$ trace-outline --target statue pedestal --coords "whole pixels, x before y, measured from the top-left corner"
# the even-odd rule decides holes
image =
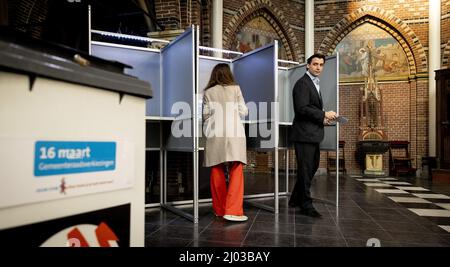
[[[366,168],[364,171],[364,175],[371,176],[386,176],[386,174],[383,170],[383,155],[381,154],[366,154],[365,159],[365,164]]]
[[[383,154],[388,151],[389,147],[389,142],[382,140],[365,140],[359,142],[359,149],[361,153],[362,159],[364,159],[364,176],[383,177],[387,176],[383,169]]]

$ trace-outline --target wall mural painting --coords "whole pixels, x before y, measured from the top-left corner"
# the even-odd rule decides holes
[[[270,23],[263,17],[260,16],[253,19],[243,26],[240,31],[236,36],[235,47],[234,47],[237,51],[245,53],[266,45],[271,43],[275,40],[279,40],[280,38]],[[286,59],[286,53],[283,45],[279,41],[279,49],[278,53],[280,59]]]
[[[367,57],[372,56],[372,63],[374,67],[374,73],[378,81],[387,80],[404,80],[408,78],[409,74],[409,68],[406,56],[400,44],[387,32],[378,27],[368,23],[366,23],[352,30],[337,46],[334,52],[339,52],[339,70],[340,82],[363,82],[366,75],[366,62],[370,61]]]

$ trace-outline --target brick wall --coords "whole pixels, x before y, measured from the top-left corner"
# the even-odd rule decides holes
[[[180,28],[185,28],[190,25],[190,21],[192,20],[192,1],[184,0],[180,0],[180,11],[181,21]]]
[[[390,140],[407,140],[411,142],[410,151],[415,159],[414,165],[420,164],[420,158],[426,154],[428,145],[427,136],[427,96],[427,81],[416,81],[417,77],[426,76],[427,68],[428,24],[428,4],[421,1],[404,1],[400,0],[388,1],[328,1],[315,1],[315,50],[319,50],[324,41],[336,25],[345,15],[349,15],[349,24],[353,23],[351,20],[356,13],[366,12],[370,15],[371,23],[383,28],[399,40],[404,48],[409,60],[412,74],[411,82],[381,84],[380,88],[386,100],[383,106],[386,129]],[[359,133],[359,102],[353,100],[359,98],[359,85],[342,85],[341,90],[341,113],[350,118],[350,123],[342,128],[340,135],[342,140],[346,141],[345,153],[347,160],[346,166],[348,171],[356,173],[360,171],[354,155]],[[286,17],[290,25],[295,25],[294,31],[298,40],[304,40],[304,16],[299,17],[293,14],[297,10],[304,11],[304,3],[299,1],[283,1],[282,6],[279,1],[263,1],[277,8]],[[230,28],[229,23],[236,23],[236,21],[245,21],[245,19],[237,20],[237,16],[242,14],[246,4],[250,10],[253,6],[247,4],[250,2],[256,4],[262,1],[239,1],[235,0],[224,2],[224,31]],[[326,168],[326,153],[322,153],[321,168]],[[304,42],[300,43],[301,55],[304,49]],[[365,10],[366,6],[374,6],[369,11]],[[387,170],[387,157],[386,153],[385,160],[385,169]],[[243,15],[250,16],[252,12],[248,12]],[[353,28],[349,28],[341,38]],[[233,31],[224,33],[230,35]],[[268,160],[271,165],[272,160]]]
[[[155,8],[156,18],[159,23],[165,27],[165,30],[169,30],[180,29],[181,23],[181,5],[180,0],[155,0]]]
[[[204,3],[201,7],[202,21],[200,26],[201,26],[200,40],[202,40],[202,45],[205,46],[212,46],[211,27],[211,20],[212,6],[210,2],[206,1],[208,3]]]
[[[42,34],[44,29],[44,23],[47,18],[49,5],[48,5],[47,1],[41,0],[22,0],[18,1],[7,1],[9,19],[9,24],[17,30],[19,31],[26,32],[31,36],[38,39],[42,38]],[[34,25],[29,28],[25,25]]]
[[[181,25],[181,29],[184,29],[190,27],[190,25],[194,24],[195,25],[201,25],[202,23],[202,6],[201,1],[195,0],[180,0],[180,5]]]
[[[206,46],[210,46],[211,36],[210,37],[211,28],[210,30],[211,23],[210,19],[211,13],[211,0],[156,0],[155,3],[156,16],[159,23],[164,26],[166,31],[175,30],[184,30],[188,28],[192,25],[198,25],[200,28],[200,44]]]
[[[427,77],[428,65],[427,61],[428,39],[428,1],[416,0],[370,0],[346,1],[316,0],[314,8],[315,12],[315,50],[331,53],[339,41],[354,28],[365,22],[369,22],[385,30],[398,40],[405,51],[409,61],[411,74],[408,82],[395,82],[379,84],[384,100],[383,107],[386,130],[390,140],[410,140],[410,152],[415,159],[414,166],[420,166],[420,158],[428,154],[428,81]],[[290,57],[299,61],[304,61],[304,0],[226,0],[224,4],[224,47],[230,44],[236,34],[245,23],[256,16],[264,16],[274,27],[282,40],[281,44],[290,50]],[[171,27],[184,28],[189,22],[201,25],[202,43],[207,46],[210,41],[211,1],[197,1],[177,0],[163,1],[156,1],[158,19]],[[361,171],[355,157],[355,153],[359,131],[359,85],[341,84],[340,89],[340,112],[350,119],[350,123],[341,128],[340,137],[345,141],[346,167],[350,173],[357,173]],[[442,33],[443,65],[450,65],[450,0],[442,0]],[[249,163],[248,169],[262,169],[261,165],[267,164],[269,170],[272,166],[272,153],[265,154],[267,160],[254,151],[248,155]],[[290,166],[295,166],[295,154],[290,150]],[[326,153],[322,153],[321,168],[326,168]],[[284,156],[280,157],[280,166],[284,166]],[[387,167],[387,152],[385,158],[385,170]]]
[[[409,1],[397,0],[385,1],[375,1],[315,1],[315,49],[330,53],[341,39],[354,28],[361,23],[368,22],[381,27],[397,39],[404,49],[410,63],[411,77],[410,83],[391,83],[379,84],[384,98],[383,108],[384,120],[389,140],[410,140],[410,151],[415,160],[413,164],[420,167],[420,158],[428,153],[428,131],[427,127],[428,115],[428,83],[426,78],[427,74],[428,20],[428,4],[421,1]],[[351,172],[357,171],[359,167],[355,160],[354,153],[358,136],[359,110],[359,104],[349,99],[357,99],[358,85],[340,85],[341,113],[350,118],[350,123],[342,128],[340,135],[342,140],[346,141],[347,168]],[[388,153],[385,157],[385,170],[387,170],[387,161]]]
[[[417,137],[417,162],[421,157],[419,156],[428,154],[428,112],[428,80],[418,80],[417,83],[416,108],[417,120],[417,127],[416,131]],[[429,140],[434,142],[436,140]]]
[[[339,97],[342,101],[339,108],[341,114],[347,117],[349,121],[346,125],[340,128],[340,140],[346,141],[345,150],[345,155],[346,167],[347,171],[353,173],[360,168],[356,161],[355,155],[356,147],[358,141],[359,129],[359,113],[360,105],[358,101],[346,101],[346,99],[355,99],[355,100],[360,98],[360,89],[361,85],[341,85],[339,89],[340,93]]]
[[[441,13],[442,17],[441,28],[442,53],[441,55],[442,59],[442,66],[448,68],[450,67],[450,0],[441,0]]]
[[[415,159],[413,164],[420,167],[421,157],[427,155],[428,140],[427,142],[428,131],[427,127],[428,115],[427,93],[428,87],[427,81],[413,81],[409,82],[385,83],[380,85],[383,101],[383,115],[385,130],[389,140],[406,140],[410,141],[410,150],[411,156]],[[359,90],[362,85],[346,85],[342,84],[340,87],[340,114],[349,118],[349,123],[342,127],[340,133],[340,139],[345,141],[346,167],[348,171],[354,173],[359,171],[359,166],[355,157],[355,153],[359,135],[359,101],[347,101],[350,99],[359,99],[360,95]],[[384,167],[387,171],[387,160]],[[384,159],[389,157],[387,152]]]

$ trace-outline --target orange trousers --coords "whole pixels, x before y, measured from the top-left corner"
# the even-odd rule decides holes
[[[229,168],[230,176],[228,188],[227,188],[224,170],[224,164],[220,164],[216,165],[211,168],[210,182],[212,199],[213,210],[217,216],[231,215],[242,216],[243,214],[243,204],[244,186],[243,163],[239,162],[230,162]]]

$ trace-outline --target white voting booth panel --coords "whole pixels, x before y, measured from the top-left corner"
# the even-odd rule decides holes
[[[189,213],[183,210],[177,208],[167,202],[167,152],[164,155],[164,178],[162,183],[164,186],[163,192],[164,196],[161,200],[161,206],[198,224],[198,175],[199,171],[198,138],[198,128],[193,126],[198,125],[197,87],[198,89],[198,29],[193,26],[161,50],[162,60],[163,116],[168,117],[175,117],[169,129],[168,124],[163,129],[163,138],[166,138],[164,145],[165,151],[177,151],[188,152],[192,153],[193,199],[193,212]]]
[[[290,108],[293,109],[288,105],[291,104],[289,101],[292,102],[292,100],[288,99],[293,97],[290,95],[291,91],[289,88],[288,78],[287,76],[288,72],[287,70],[283,68],[278,70],[278,75],[279,103],[279,122],[284,123],[292,123],[292,119],[291,121],[289,117]]]
[[[241,88],[244,99],[249,109],[247,133],[248,146],[254,149],[260,149],[265,150],[275,148],[278,140],[277,118],[278,108],[278,75],[277,50],[278,44],[276,42],[243,55],[232,62],[232,67],[235,78]]]
[[[160,156],[161,188],[161,205],[179,214],[176,209],[167,204],[167,183],[165,179],[167,171],[167,157],[169,152],[173,151],[193,153],[194,157],[194,172],[198,173],[198,142],[197,138],[198,132],[192,127],[196,122],[195,114],[199,114],[196,108],[196,101],[198,66],[197,57],[198,43],[194,25],[167,45],[161,50],[96,42],[92,43],[91,50],[93,54],[108,59],[123,62],[133,67],[129,74],[151,82],[157,86],[158,92],[154,99],[148,101],[147,115],[148,119],[147,126],[147,148],[151,150],[161,149]],[[198,212],[194,212],[195,216],[187,216],[190,220],[198,220]],[[109,36],[115,36],[111,33],[105,33]],[[194,185],[197,182],[194,174]]]
[[[258,117],[249,117],[250,120],[268,121],[275,120],[275,114],[272,114],[270,104],[276,101],[277,94],[276,89],[278,85],[276,84],[277,77],[276,75],[277,71],[276,46],[272,44],[243,55],[232,62],[233,73],[237,82],[241,87],[243,96],[246,103],[251,102],[262,105],[267,104],[267,113],[262,113],[258,112]]]
[[[30,65],[18,62],[17,72],[0,68],[0,124],[2,128],[0,135],[0,225],[0,240],[5,241],[10,237],[19,240],[25,235],[29,239],[19,246],[66,246],[70,245],[105,246],[144,246],[144,194],[145,98],[115,91],[78,83],[76,79],[83,83],[92,76],[94,81],[101,81],[106,72],[101,69],[79,66],[71,61],[31,50],[27,52],[28,57],[40,60],[30,60]],[[2,64],[13,62],[14,51],[5,51],[0,41],[4,54],[0,53]],[[123,83],[131,82],[131,78],[125,77]],[[36,71],[37,76],[23,74]],[[107,223],[112,218],[113,224]],[[122,81],[112,80],[118,84]]]
[[[192,127],[195,113],[197,108],[194,104],[196,89],[196,66],[195,35],[194,30],[192,27],[161,50],[162,60],[162,84],[163,117],[173,117],[176,119],[172,122],[170,130],[168,127],[164,129],[165,133],[162,135],[167,137],[164,147],[169,151],[182,151],[191,152],[195,150],[194,139],[194,127]]]
[[[334,110],[332,111],[338,112],[338,74],[338,64],[336,56],[326,57],[325,68],[320,76],[321,92],[323,100],[323,104],[325,111]],[[338,130],[336,125],[325,127],[324,139],[321,143],[321,150],[325,150],[336,151],[337,147],[337,138]]]
[[[243,55],[232,62],[232,67],[235,78],[242,90],[243,97],[246,102],[249,109],[248,122],[246,133],[247,137],[247,147],[257,150],[264,150],[273,152],[274,156],[274,188],[269,190],[269,192],[257,192],[261,195],[274,195],[274,205],[270,206],[254,202],[247,202],[248,204],[277,213],[278,213],[279,191],[278,168],[278,141],[279,137],[278,120],[279,115],[278,104],[278,43],[276,40],[274,43],[260,48]]]
[[[163,116],[167,117],[188,116],[186,117],[192,116],[195,93],[195,43],[194,31],[191,28],[162,49],[161,53],[162,57],[163,83]],[[185,103],[189,105],[191,113],[183,114],[171,111],[176,103]]]
[[[128,65],[132,67],[126,69],[126,73],[148,82],[152,85],[154,94],[152,98],[147,100],[146,107],[146,116],[161,116],[161,84],[160,80],[161,70],[161,56],[160,52],[155,50],[137,47],[119,45],[100,42],[92,42],[91,47],[91,54],[98,57],[114,61],[117,61]]]

